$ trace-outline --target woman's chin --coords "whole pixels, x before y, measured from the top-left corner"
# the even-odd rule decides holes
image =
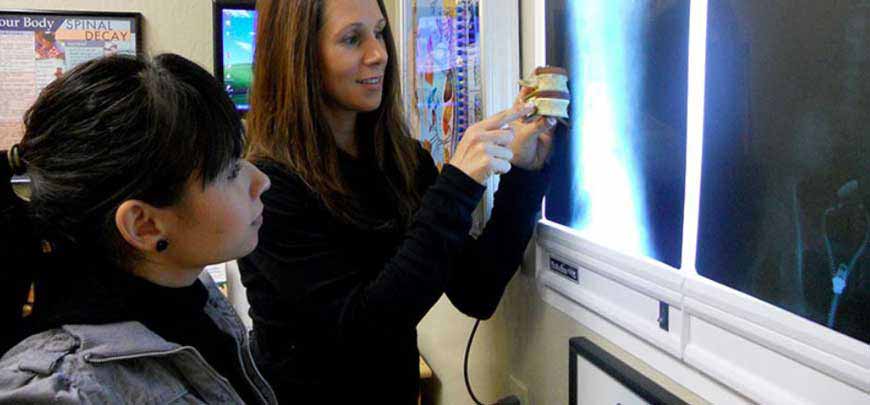
[[[382,97],[377,97],[376,99],[374,98],[367,99],[357,105],[357,111],[362,112],[372,112],[376,110],[381,106],[382,102]]]

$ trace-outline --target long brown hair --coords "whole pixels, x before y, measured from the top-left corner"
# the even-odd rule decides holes
[[[321,74],[322,70],[319,49],[319,32],[323,25],[324,0],[257,0],[258,20],[253,82],[249,115],[247,157],[253,161],[267,159],[280,163],[295,173],[318,195],[332,214],[346,222],[360,225],[365,222],[359,215],[350,189],[339,169],[339,150],[325,113],[326,102]],[[420,202],[415,183],[418,158],[415,141],[408,136],[410,132],[403,116],[401,101],[396,49],[389,22],[384,33],[388,56],[381,104],[376,110],[359,114],[357,120],[357,141],[362,157],[373,160],[384,174],[396,199],[400,220],[407,224]],[[386,10],[382,0],[378,0],[380,11],[386,17]]]

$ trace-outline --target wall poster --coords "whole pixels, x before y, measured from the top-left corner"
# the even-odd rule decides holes
[[[407,27],[405,52],[408,82],[405,91],[410,92],[410,105],[406,106],[409,113],[412,132],[430,152],[438,168],[448,162],[465,129],[482,117],[480,75],[479,40],[479,0],[410,0],[406,7],[410,7],[410,21]]]
[[[7,149],[20,140],[23,133],[23,115],[35,100],[42,89],[65,72],[86,61],[106,55],[119,54],[134,55],[141,51],[140,14],[136,13],[15,11],[0,11],[0,149]]]

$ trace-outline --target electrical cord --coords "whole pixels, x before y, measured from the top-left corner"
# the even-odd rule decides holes
[[[472,343],[480,322],[477,318],[471,331],[465,352],[464,359],[464,377],[467,390],[476,405],[488,405],[481,402],[476,396],[471,386],[468,369],[470,351]],[[508,396],[500,399],[492,405],[521,405],[520,399],[513,395]]]
[[[470,383],[468,370],[469,356],[471,346],[477,329],[481,320],[477,319],[471,331],[465,352],[464,359],[464,376],[466,387],[473,401],[478,405],[486,405],[479,401],[479,400],[474,393]]]

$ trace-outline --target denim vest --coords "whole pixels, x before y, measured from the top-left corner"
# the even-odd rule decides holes
[[[31,336],[10,349],[0,360],[0,404],[41,403],[74,404],[85,403],[188,404],[239,404],[244,402],[227,380],[218,374],[193,347],[179,345],[165,340],[138,322],[124,322],[100,325],[68,325]],[[274,393],[253,363],[247,332],[236,312],[214,284],[206,272],[199,277],[210,293],[204,310],[220,329],[234,338],[238,349],[225,355],[238,356],[243,368],[242,373],[262,404],[277,404]]]

